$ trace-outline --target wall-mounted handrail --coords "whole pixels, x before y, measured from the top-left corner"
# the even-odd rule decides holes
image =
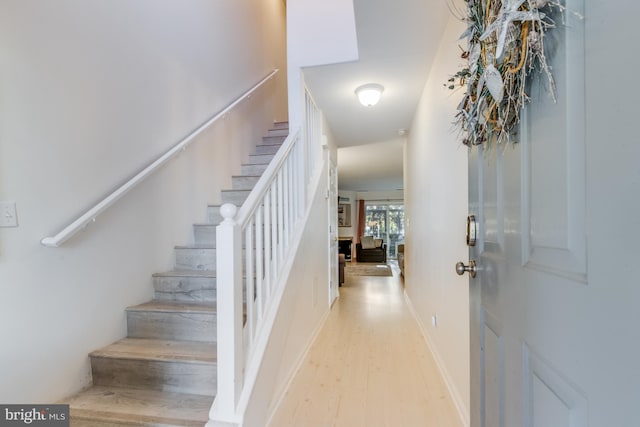
[[[168,151],[146,167],[132,178],[86,212],[54,236],[50,237],[46,237],[41,240],[41,244],[48,247],[58,247],[90,223],[95,221],[97,216],[106,210],[118,200],[171,159],[189,146],[195,139],[199,135],[215,122],[226,115],[232,109],[245,99],[249,97],[259,88],[276,74],[280,70],[274,69],[258,83],[226,107],[189,134]]]

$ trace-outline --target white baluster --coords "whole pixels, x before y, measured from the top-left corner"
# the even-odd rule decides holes
[[[278,246],[279,244],[278,240],[277,225],[277,209],[278,209],[276,196],[277,192],[277,188],[276,181],[274,181],[271,186],[271,198],[270,202],[271,206],[271,228],[272,248],[271,246],[272,254],[272,269],[271,290],[273,290],[274,281],[277,276],[279,272]],[[269,298],[271,295],[270,291]]]
[[[264,266],[265,252],[263,240],[263,234],[265,229],[263,221],[263,206],[261,202],[255,213],[256,241],[256,294],[257,320],[262,322],[263,312],[263,305],[264,301],[263,290]]]
[[[271,235],[271,192],[270,190],[265,194],[264,201],[264,214],[265,218],[264,225],[264,231],[265,235],[264,240],[265,252],[264,250],[265,258],[265,279],[266,283],[265,290],[265,294],[264,298],[267,299],[270,295],[272,280],[272,257],[273,249]]]
[[[255,335],[255,326],[256,322],[255,315],[255,298],[254,265],[254,246],[253,241],[254,223],[252,218],[248,223],[245,230],[245,271],[246,293],[246,321],[249,347],[253,344]]]
[[[283,241],[288,247],[289,241],[289,197],[290,193],[289,176],[289,159],[287,159],[283,165],[282,171],[283,187],[284,191],[283,192]]]
[[[284,199],[283,194],[284,190],[283,181],[283,171],[284,170],[280,169],[277,176],[278,200],[277,202],[278,206],[277,226],[278,238],[279,245],[278,246],[278,256],[279,264],[284,258],[284,248],[285,244],[284,233]]]

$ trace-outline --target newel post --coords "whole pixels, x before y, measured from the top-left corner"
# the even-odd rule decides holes
[[[235,218],[238,208],[232,204],[223,204],[219,210],[224,220],[216,227],[217,286],[217,405],[216,418],[232,422],[236,417],[236,410],[243,383],[243,366],[244,362],[243,347],[243,310],[242,297],[243,293],[241,225],[235,222]]]

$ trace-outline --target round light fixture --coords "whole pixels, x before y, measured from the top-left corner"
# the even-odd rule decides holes
[[[374,83],[370,83],[368,84],[362,85],[356,88],[355,92],[360,102],[363,106],[370,107],[376,105],[380,99],[381,95],[385,88],[382,85]]]

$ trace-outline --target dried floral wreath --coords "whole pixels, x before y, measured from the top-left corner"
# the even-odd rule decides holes
[[[538,69],[547,76],[551,96],[555,99],[555,86],[550,66],[545,56],[544,37],[546,31],[555,26],[552,16],[555,9],[563,11],[565,7],[555,0],[465,0],[467,8],[464,19],[468,22],[468,27],[461,37],[468,40],[467,50],[463,50],[462,58],[468,60],[468,65],[451,77],[445,86],[453,90],[460,86],[467,88],[458,107],[455,123],[464,134],[463,143],[468,146],[494,142],[499,143],[512,142],[520,120],[520,112],[530,100],[525,90],[527,79],[534,70]]]

